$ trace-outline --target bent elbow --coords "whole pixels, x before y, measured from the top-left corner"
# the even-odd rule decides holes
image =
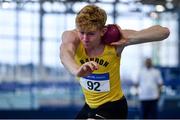
[[[65,57],[63,53],[60,53],[59,57],[60,55],[60,61],[63,66],[65,66],[65,60],[66,62]]]
[[[60,61],[63,65],[64,62],[64,56],[63,49],[63,45],[60,45],[59,51],[59,55]]]
[[[164,31],[165,37],[165,38],[169,38],[168,37],[170,34],[170,30],[166,27],[164,27],[165,31],[164,29],[165,33]]]
[[[161,27],[162,33],[162,40],[164,40],[169,37],[170,33],[170,32],[169,28],[165,27]]]

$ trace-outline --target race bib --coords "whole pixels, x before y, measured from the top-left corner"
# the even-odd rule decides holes
[[[101,92],[105,92],[110,91],[109,75],[109,73],[105,73],[103,74],[92,74],[88,76],[84,77],[82,77],[80,78],[80,82],[81,86],[87,90],[92,91]]]

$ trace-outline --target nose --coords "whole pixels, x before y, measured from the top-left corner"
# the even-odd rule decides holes
[[[87,34],[83,34],[83,36],[82,36],[84,41],[85,41],[89,40],[87,39],[87,37],[88,39]]]

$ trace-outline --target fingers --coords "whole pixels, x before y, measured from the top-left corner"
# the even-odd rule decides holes
[[[85,63],[83,68],[85,71],[89,69],[92,71],[99,69],[98,68],[98,64],[96,62],[92,61]]]
[[[77,72],[77,76],[82,77],[82,76],[86,76],[92,73],[93,71],[98,69],[98,64],[96,62],[92,61],[88,62],[87,62],[81,66]]]
[[[122,46],[126,45],[128,41],[126,40],[128,39],[122,39],[116,42],[112,42],[110,45]]]

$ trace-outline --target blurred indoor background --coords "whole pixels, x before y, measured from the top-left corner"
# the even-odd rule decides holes
[[[128,118],[135,119],[139,119],[139,102],[136,94],[137,92],[133,84],[133,80],[142,65],[144,58],[148,57],[152,57],[153,61],[158,69],[160,69],[163,76],[164,84],[161,98],[159,102],[159,118],[180,118],[180,35],[180,0],[0,0],[0,118],[74,118],[74,117],[82,106],[84,102],[84,98],[82,94],[81,89],[76,79],[70,74],[65,69],[62,65],[59,56],[59,47],[61,43],[61,35],[63,31],[73,29],[75,28],[75,22],[74,21],[75,15],[81,8],[90,3],[95,4],[105,9],[108,14],[107,24],[111,23],[115,23],[121,26],[122,29],[134,29],[138,30],[157,24],[167,27],[170,29],[171,34],[165,41],[153,43],[149,43],[126,47],[122,55],[121,69],[123,89],[129,105],[129,111]]]

